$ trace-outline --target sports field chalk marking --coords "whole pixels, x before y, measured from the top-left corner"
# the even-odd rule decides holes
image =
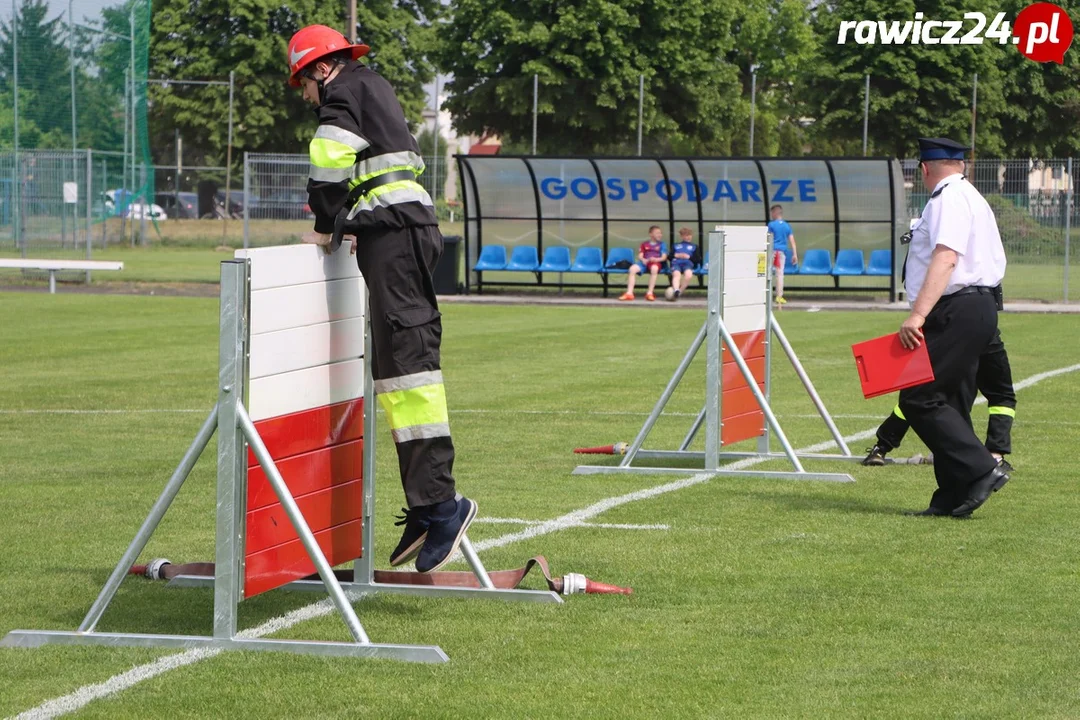
[[[576,527],[589,528],[635,530],[669,530],[671,526],[664,524],[587,523],[583,522],[576,525]],[[510,524],[530,526],[542,525],[545,521],[510,518],[477,517],[473,522],[479,524]]]
[[[113,695],[171,670],[193,664],[220,654],[217,649],[196,649],[163,657],[114,676],[101,683],[86,685],[68,694],[45,702],[16,716],[13,720],[44,720],[75,712],[95,700]],[[524,540],[574,527],[608,510],[633,502],[651,498],[708,482],[711,476],[705,472],[684,479],[606,499],[559,517],[500,537],[474,543],[477,552],[506,546]],[[334,611],[332,603],[326,598],[239,633],[244,638],[257,638],[287,629],[299,623],[327,615]],[[1080,370],[1080,363],[1030,376],[1014,384],[1014,390],[1021,390],[1050,378]],[[743,469],[764,462],[766,458],[751,458],[726,465],[725,469]],[[876,436],[876,427],[845,437],[845,442],[856,442]],[[796,451],[802,453],[819,452],[835,445],[831,439]],[[974,404],[985,404],[985,398],[979,397]]]

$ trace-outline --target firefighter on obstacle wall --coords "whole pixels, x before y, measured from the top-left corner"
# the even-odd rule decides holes
[[[297,32],[288,43],[289,84],[302,89],[304,99],[317,106],[318,128],[310,144],[309,204],[315,216],[314,232],[305,233],[303,241],[323,246],[329,253],[347,236],[368,289],[372,344],[367,352],[377,395],[391,427],[408,508],[398,525],[405,525],[402,537],[389,560],[396,567],[415,557],[418,572],[432,572],[448,562],[478,510],[475,502],[457,495],[452,473],[454,456],[440,362],[441,322],[431,275],[444,246],[430,197],[417,180],[425,168],[395,93],[386,80],[358,61],[370,48],[349,43],[339,31],[315,24]]]

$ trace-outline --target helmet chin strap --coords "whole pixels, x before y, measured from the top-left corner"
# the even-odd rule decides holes
[[[325,86],[329,79],[329,75],[333,75],[346,64],[339,60],[335,60],[328,75],[320,79],[315,80],[318,92],[319,105],[324,104]]]

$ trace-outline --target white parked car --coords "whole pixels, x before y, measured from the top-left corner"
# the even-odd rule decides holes
[[[129,205],[123,212],[123,216],[133,219],[142,219],[145,215],[146,219],[165,220],[169,217],[160,205],[154,203],[148,204],[140,200]],[[122,199],[129,195],[129,191],[121,189],[115,189],[104,192],[106,212],[111,215],[117,215],[116,200],[118,196]]]

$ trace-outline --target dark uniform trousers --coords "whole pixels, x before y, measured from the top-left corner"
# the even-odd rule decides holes
[[[987,426],[985,445],[991,453],[1011,454],[1011,432],[1016,404],[1016,398],[1013,386],[1009,358],[999,332],[995,333],[988,348],[979,359],[976,377],[976,388],[986,398],[990,411]],[[887,451],[898,448],[910,426],[899,407],[881,424],[877,432],[877,444]]]
[[[965,501],[969,484],[994,469],[996,461],[974,432],[970,414],[976,391],[976,380],[980,356],[985,353],[997,332],[997,310],[994,296],[989,291],[942,297],[927,316],[923,329],[924,336],[935,379],[931,382],[901,391],[899,405],[911,427],[934,455],[934,469],[938,487],[931,500],[931,507],[950,510]]]
[[[410,508],[432,505],[456,496],[453,474],[454,448],[450,435],[440,368],[441,321],[431,275],[443,249],[443,239],[437,226],[415,226],[403,228],[365,228],[358,235],[357,262],[368,288],[372,344],[367,353],[380,402],[386,412],[395,441],[404,491]]]

